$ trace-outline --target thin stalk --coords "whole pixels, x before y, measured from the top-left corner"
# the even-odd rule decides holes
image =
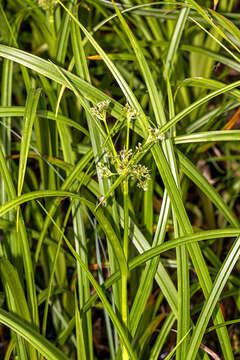
[[[128,115],[127,120],[127,129],[126,144],[126,148],[128,151],[129,147],[129,133],[130,123],[130,119]]]
[[[123,247],[124,253],[126,260],[127,263],[128,261],[128,229],[129,217],[129,213],[128,194],[128,179],[126,178],[123,182],[123,189],[124,207],[124,236]]]
[[[113,153],[116,158],[117,154],[117,153],[114,146],[110,132],[107,124],[106,119],[103,120],[104,124],[107,134],[108,139],[110,143]]]
[[[127,328],[128,320],[128,313],[127,294],[127,284],[128,274],[127,272],[123,274],[122,275],[121,279],[122,291],[122,321],[125,326],[125,328]],[[125,346],[123,346],[122,354],[122,358],[123,360],[127,360],[129,359],[128,352]]]
[[[55,23],[54,14],[54,9],[52,6],[47,12],[48,17],[51,31],[52,36],[55,41],[56,41],[56,36],[55,25],[54,21]]]
[[[71,243],[67,238],[53,218],[50,215],[40,202],[37,202],[43,210],[50,218],[52,222],[56,228],[63,237],[69,249],[73,255],[79,263],[82,269],[85,271],[88,278],[91,283],[92,284],[106,309],[113,323],[117,330],[122,342],[123,342],[128,350],[129,354],[133,360],[137,360],[136,354],[132,348],[125,330],[115,313],[100,285],[99,285],[92,274],[76,252]],[[120,265],[123,269],[126,266],[120,262]],[[123,277],[128,271],[122,271]]]
[[[128,262],[128,255],[129,251],[128,236],[129,213],[128,192],[128,179],[127,176],[123,182],[123,191],[124,213],[124,225],[123,246],[123,250],[126,261],[127,264]],[[128,328],[128,295],[127,290],[128,270],[128,266],[126,274],[122,274],[122,320],[124,325]],[[126,146],[126,150],[130,149],[129,148],[129,131],[130,119],[128,115],[127,120],[127,127]],[[128,354],[127,350],[124,346],[123,348],[122,359],[124,360],[128,360]]]
[[[48,310],[48,306],[50,302],[50,300],[54,276],[56,269],[57,265],[57,261],[60,253],[62,242],[62,235],[60,235],[58,242],[56,253],[53,262],[51,272],[49,280],[49,284],[48,287],[46,300],[45,304],[43,320],[42,329],[42,335],[45,336],[46,332],[47,324]],[[63,227],[63,232],[66,227],[67,223],[67,222],[69,218],[72,207],[70,206],[68,209],[64,222]]]
[[[98,267],[98,276],[100,285],[104,283],[104,279],[102,271],[102,266],[100,250],[100,244],[101,240],[99,237],[97,230],[97,223],[95,219],[93,226],[94,224],[95,241],[96,251],[96,255]],[[115,360],[115,352],[113,338],[112,329],[109,316],[105,308],[103,309],[104,313],[105,321],[106,325],[106,329],[108,340],[109,349],[111,360]],[[107,261],[105,252],[104,253],[104,257]],[[103,245],[101,243],[102,247],[103,249]]]

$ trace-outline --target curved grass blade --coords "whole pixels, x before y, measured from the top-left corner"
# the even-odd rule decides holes
[[[161,253],[173,248],[187,244],[201,241],[206,240],[217,238],[234,237],[239,235],[240,229],[232,229],[211,230],[197,233],[186,236],[180,237],[175,240],[170,240],[163,244],[159,245],[154,248],[150,249],[139,255],[130,261],[129,266],[131,270],[137,266],[138,266],[143,262],[145,262],[154,257],[161,254]]]
[[[231,34],[233,35],[238,42],[238,46],[240,42],[240,31],[238,27],[232,22],[221,14],[218,13],[218,12],[211,9],[208,9],[208,10],[217,20],[220,25]],[[227,37],[227,34],[226,35]]]
[[[186,133],[189,134],[194,132],[200,129],[204,129],[209,128],[209,127],[214,121],[217,118],[228,111],[237,108],[240,104],[239,100],[238,102],[237,102],[233,100],[229,100],[228,102],[222,104],[213,110],[206,113],[194,122],[188,125],[186,129]]]
[[[15,313],[20,317],[30,324],[31,322],[31,318],[28,306],[26,300],[25,295],[17,271],[14,267],[8,260],[7,258],[2,257],[0,260],[0,268],[1,278],[7,295],[8,301],[9,310]],[[20,353],[23,359],[28,357],[23,355],[27,349],[30,359],[37,360],[37,355],[35,349],[28,344],[27,348],[25,342],[22,338],[17,335],[17,344],[20,350]]]
[[[196,53],[203,55],[223,64],[227,66],[236,70],[236,71],[240,71],[240,64],[237,62],[223,55],[216,52],[211,51],[207,49],[201,47],[190,45],[185,45],[185,44],[180,46],[180,50]]]
[[[240,51],[236,45],[228,38],[219,26],[214,23],[212,19],[204,9],[194,0],[190,0],[188,1],[195,10],[204,18],[207,22],[216,32],[218,34],[224,39],[232,45],[235,50]],[[232,55],[235,57],[235,56],[233,53]],[[229,52],[231,51],[229,50],[228,50]],[[237,60],[239,60],[238,57]]]
[[[232,226],[239,228],[239,222],[235,215],[232,212],[225,203],[222,198],[217,192],[216,190],[201,173],[185,155],[178,150],[178,155],[181,167],[183,171],[201,190],[215,205],[222,213]]]
[[[187,85],[185,86],[189,86],[200,87],[210,89],[223,89],[226,85],[225,83],[212,79],[202,77],[198,77],[194,78],[195,77],[191,78],[188,78],[184,80],[178,89],[182,86]],[[240,91],[235,89],[234,90],[230,90],[228,96],[229,94],[239,100],[240,98]]]
[[[18,334],[25,339],[34,347],[44,356],[49,360],[66,360],[68,359],[63,352],[62,352],[49,341],[38,333],[35,328],[31,326],[24,322],[22,318],[17,317],[17,315],[7,312],[0,308],[0,322],[14,331]]]
[[[107,298],[102,289],[102,288],[97,282],[94,277],[88,269],[88,268],[81,259],[74,249],[71,244],[62,231],[53,219],[54,218],[50,217],[51,220],[59,232],[63,237],[66,243],[73,255],[79,263],[81,267],[85,272],[87,275],[89,280],[92,284],[96,291],[99,297],[103,303],[112,321],[118,332],[119,336],[128,352],[131,359],[133,360],[137,360],[137,358],[134,352],[128,339],[128,335],[126,334],[125,330],[122,325],[117,316],[113,310]],[[38,203],[48,216],[50,216],[50,215],[40,202]]]
[[[193,360],[196,358],[197,352],[205,332],[208,323],[212,315],[217,303],[221,293],[240,255],[240,236],[234,243],[222,265],[221,269],[220,269],[214,282],[212,290],[206,300],[193,332],[188,351],[186,360]]]
[[[229,228],[231,229],[210,230],[192,234],[178,238],[179,239],[172,240],[148,250],[141,254],[136,257],[129,262],[129,270],[131,271],[142,264],[168,250],[173,249],[178,246],[187,245],[191,243],[213,239],[229,238],[239,236],[240,229]],[[113,282],[120,278],[120,271],[114,274],[104,282],[103,287],[106,289],[111,286]],[[94,294],[88,301],[85,305],[82,311],[87,311],[91,305],[95,302],[97,298],[97,294]]]
[[[36,114],[39,99],[40,95],[41,89],[31,89],[28,94],[25,109],[24,117],[23,122],[22,137],[20,155],[19,165],[18,182],[18,189],[17,193],[20,197],[22,190],[25,175],[27,160],[29,149],[32,131],[33,124]]]
[[[37,73],[47,77],[67,87],[69,87],[68,83],[63,76],[59,75],[59,72],[55,66],[49,62],[36,56],[21,50],[11,47],[0,44],[0,56],[10,59],[27,67],[37,72]],[[105,100],[110,100],[112,106],[109,109],[113,116],[121,117],[123,108],[118,102],[108,96],[98,89],[87,82],[81,79],[81,78],[62,68],[61,70],[81,92],[86,98],[94,103],[94,104]]]
[[[207,142],[234,141],[239,141],[240,139],[240,130],[222,130],[220,131],[211,131],[205,132],[193,133],[190,135],[186,135],[178,136],[174,138],[174,142],[177,144],[196,143],[203,142]]]
[[[40,191],[36,191],[24,194],[10,201],[9,201],[0,207],[0,216],[2,216],[18,206],[29,201],[38,199],[44,197],[70,197],[76,199],[81,199],[80,195],[72,193],[67,191],[55,190],[42,190]]]
[[[240,81],[237,81],[233,83],[228,85],[227,85],[222,88],[218,90],[214,91],[191,104],[191,105],[180,112],[165,125],[160,128],[160,132],[164,133],[177,123],[182,119],[188,115],[194,110],[198,109],[201,106],[206,103],[210,100],[218,96],[219,95],[229,92],[240,85]]]
[[[225,321],[224,323],[214,326],[212,326],[206,329],[205,334],[210,333],[208,332],[214,331],[218,328],[220,328],[220,327],[229,325],[236,324],[240,323],[240,319],[232,319],[234,320]]]
[[[37,328],[39,324],[37,301],[36,292],[32,262],[30,250],[29,245],[29,241],[27,237],[26,229],[21,215],[19,221],[19,232],[17,236],[17,239],[21,245],[22,249],[24,268],[26,280],[28,301],[33,323]],[[8,169],[6,159],[4,155],[0,145],[0,172],[7,190],[8,198],[11,199],[16,199],[16,193],[12,178]]]

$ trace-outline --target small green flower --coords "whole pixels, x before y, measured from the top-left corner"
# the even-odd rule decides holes
[[[125,149],[120,151],[120,155],[119,157],[122,163],[127,165],[128,163],[130,158],[132,157],[133,153],[132,149],[126,150]]]
[[[53,9],[56,4],[57,4],[57,0],[38,0],[38,6],[42,8],[43,10],[47,11]]]
[[[106,120],[106,116],[107,110],[109,106],[110,102],[110,100],[105,100],[103,101],[98,103],[93,107],[90,110],[90,112],[100,120],[104,121]]]
[[[130,150],[121,150],[119,154],[115,157],[113,159],[113,163],[117,169],[118,174],[121,175],[128,175],[131,168],[129,162],[133,154],[132,149],[128,149]]]
[[[144,146],[140,143],[136,146],[136,150],[133,154],[133,149],[127,149],[129,150],[123,149],[115,156],[106,149],[107,156],[111,163],[116,169],[116,173],[113,173],[106,165],[101,162],[99,162],[97,166],[101,177],[109,177],[117,174],[121,176],[128,176],[134,180],[137,180],[137,186],[141,189],[145,191],[147,190],[149,179],[150,181],[150,174],[149,170],[146,166],[139,164],[135,164],[132,157],[139,153],[145,152]]]
[[[101,102],[96,104],[97,107],[99,111],[106,111],[108,109],[110,102],[110,100],[105,100]]]
[[[138,182],[137,186],[145,191],[147,190],[148,186],[148,181],[149,181],[151,177],[150,176],[149,170],[146,166],[139,164],[135,166],[131,174],[132,177],[137,179],[138,181]]]
[[[151,142],[156,142],[160,140],[160,141],[164,139],[165,138],[165,134],[160,131],[160,129],[156,128],[148,128],[148,133],[149,133],[148,137],[146,141],[147,144]]]
[[[139,142],[136,147],[135,150],[136,148],[136,153],[138,154],[142,154],[146,152],[147,151],[147,147],[146,147],[141,143]]]
[[[105,165],[103,163],[99,162],[97,165],[99,172],[100,176],[103,177],[109,177],[113,175],[113,174],[109,168]]]
[[[131,121],[132,118],[137,116],[138,114],[138,112],[134,109],[127,103],[124,108],[125,113],[126,111],[126,116],[129,122],[130,121]]]
[[[112,157],[112,153],[106,146],[104,149],[104,155],[106,159],[111,159]]]

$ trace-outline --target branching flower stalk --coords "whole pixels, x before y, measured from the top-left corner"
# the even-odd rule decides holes
[[[123,249],[127,264],[128,262],[129,243],[128,232],[129,215],[128,192],[128,177],[127,175],[123,182],[123,191],[124,213],[124,224],[123,245]],[[123,323],[128,329],[128,296],[127,289],[128,273],[126,276],[122,277],[122,317]],[[126,108],[127,131],[126,138],[126,153],[129,153],[129,144],[130,124],[131,118],[136,115],[136,111],[127,104],[125,108]],[[127,349],[123,346],[122,357],[123,360],[128,360],[129,356],[128,355]]]
[[[126,260],[128,263],[128,228],[129,216],[128,195],[128,175],[123,182],[123,186],[124,212],[124,234],[123,247]],[[136,110],[132,109],[127,103],[125,107],[126,111],[127,128],[126,141],[126,154],[132,153],[129,150],[129,143],[130,125],[131,118],[137,115]]]
[[[97,104],[97,105],[91,109],[91,113],[104,123],[107,135],[107,140],[109,140],[113,156],[114,162],[118,170],[124,171],[124,154],[122,154],[122,168],[120,158],[117,153],[113,143],[106,119],[107,109],[110,102],[107,100]],[[123,324],[127,327],[128,323],[128,307],[127,288],[128,272],[128,268],[121,273],[121,310],[122,320]],[[125,258],[127,264],[128,250],[128,182],[127,177],[124,181],[123,189],[124,197],[124,232],[123,249]],[[101,176],[105,177],[109,177],[114,175],[108,167],[104,163],[98,162],[98,168]],[[123,359],[128,360],[128,353],[127,349],[123,345]],[[127,126],[127,139],[128,137],[127,144],[129,144],[129,123]],[[107,157],[111,157],[111,153],[106,152]],[[129,116],[129,118],[127,118],[127,122],[131,121]],[[126,155],[125,160],[127,161],[128,157]]]
[[[107,134],[107,140],[109,140],[113,154],[115,155],[113,156],[117,156],[117,153],[115,149],[107,123],[106,118],[107,112],[110,102],[108,99],[97,104],[92,108],[90,110],[92,114],[92,115],[96,116],[99,120],[103,121]]]
[[[128,194],[128,177],[126,177],[123,182],[123,190],[124,212],[124,224],[123,245],[123,249],[126,260],[127,264],[128,262],[128,246],[129,248],[128,239],[128,227],[129,215]],[[122,296],[122,321],[126,328],[128,328],[128,295],[127,290],[128,272],[125,274],[123,274],[122,279],[122,290],[121,288]],[[122,359],[124,360],[128,360],[129,358],[127,349],[123,346],[122,353]]]
[[[38,0],[38,6],[44,10],[47,14],[49,18],[50,27],[51,27],[52,34],[56,39],[56,35],[54,23],[54,8],[57,3],[57,0]]]
[[[146,192],[150,178],[149,169],[145,166],[140,164],[139,161],[150,148],[155,143],[162,140],[164,138],[164,134],[157,128],[149,128],[147,138],[144,144],[138,143],[134,152],[129,147],[130,129],[130,125],[132,118],[137,116],[137,112],[128,105],[125,106],[126,128],[126,139],[125,148],[118,153],[115,148],[113,143],[111,134],[108,127],[106,117],[110,101],[106,100],[97,104],[90,111],[99,120],[103,121],[107,136],[106,142],[108,140],[110,147],[106,147],[105,156],[116,170],[116,172],[112,172],[112,170],[107,163],[98,162],[98,170],[101,177],[111,177],[116,175],[125,177],[122,184],[123,194],[124,223],[123,236],[123,252],[125,257],[126,263],[128,263],[129,251],[128,225],[129,223],[129,196],[128,191],[130,178],[137,180],[137,186]],[[121,309],[122,321],[127,330],[128,327],[128,296],[127,292],[128,268],[121,272]],[[122,360],[128,360],[129,358],[127,350],[123,345],[122,354]]]

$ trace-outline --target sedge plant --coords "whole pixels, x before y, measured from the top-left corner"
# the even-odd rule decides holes
[[[76,359],[80,360],[109,359],[175,359],[179,360],[208,359],[236,359],[240,356],[239,313],[240,230],[239,221],[239,103],[240,40],[238,4],[235,0],[210,1],[194,1],[86,0],[9,0],[0,2],[0,225],[1,232],[0,253],[1,290],[0,295],[0,318],[3,359]]]

